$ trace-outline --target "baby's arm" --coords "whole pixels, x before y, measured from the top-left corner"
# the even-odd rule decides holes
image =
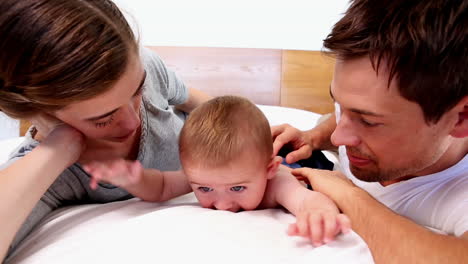
[[[122,188],[135,196],[147,201],[159,202],[166,201],[170,199],[190,192],[191,188],[184,173],[180,171],[163,172],[155,169],[144,169],[138,161],[129,161],[121,159],[105,162],[96,162],[85,165],[84,168],[92,177],[90,183],[92,189],[98,188],[98,182],[106,182]]]
[[[276,177],[271,180],[268,188],[268,192],[276,202],[284,207],[296,216],[296,223],[291,224],[288,231],[289,235],[301,236],[310,238],[312,242],[316,247],[333,240],[335,236],[341,232],[346,233],[350,230],[350,219],[345,215],[340,213],[333,201],[323,194],[318,192],[309,190],[302,186],[290,172],[288,168],[281,166]]]

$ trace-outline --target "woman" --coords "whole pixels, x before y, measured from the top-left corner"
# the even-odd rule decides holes
[[[168,70],[156,55],[145,49],[140,50],[130,27],[117,7],[110,0],[2,0],[0,4],[0,104],[0,110],[12,117],[31,120],[33,127],[28,131],[25,142],[14,152],[9,162],[0,166],[0,218],[3,222],[0,226],[0,259],[4,259],[45,215],[62,205],[85,203],[101,203],[131,198],[130,193],[109,184],[102,184],[94,191],[89,186],[89,175],[84,172],[81,166],[91,161],[119,158],[138,160],[146,167],[161,170],[179,170],[177,138],[185,116],[179,109],[188,112],[210,97],[194,89],[187,89],[174,73]]]

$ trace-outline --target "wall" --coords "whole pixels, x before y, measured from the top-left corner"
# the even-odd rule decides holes
[[[334,23],[340,18],[348,5],[348,0],[329,0],[325,1],[307,0],[213,0],[157,0],[153,1],[141,0],[114,0],[126,12],[128,17],[138,25],[142,34],[142,43],[146,45],[167,46],[193,46],[226,47],[269,48],[304,50],[322,50],[322,40],[326,37]]]

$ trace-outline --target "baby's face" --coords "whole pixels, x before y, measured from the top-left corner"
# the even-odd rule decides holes
[[[185,164],[184,169],[193,190],[198,200],[203,207],[234,212],[242,210],[254,210],[259,206],[264,196],[268,180],[268,172],[267,165],[250,161],[247,159],[233,162],[225,166],[217,168],[208,168],[193,164]]]

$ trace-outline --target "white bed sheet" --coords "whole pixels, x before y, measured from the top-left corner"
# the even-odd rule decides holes
[[[45,219],[20,246],[8,263],[45,263],[49,264],[62,263],[199,263],[207,264],[216,263],[367,263],[373,263],[372,257],[368,248],[362,239],[354,232],[340,236],[330,244],[315,248],[306,239],[286,236],[287,224],[294,222],[295,217],[281,209],[272,209],[235,213],[205,209],[199,206],[193,194],[189,194],[164,203],[149,203],[134,199],[106,204],[75,206],[58,210]],[[289,123],[301,129],[308,129],[314,126],[319,115],[301,110],[267,106],[260,106],[272,125]],[[18,138],[0,142],[0,165],[4,160],[6,154],[22,140]]]

